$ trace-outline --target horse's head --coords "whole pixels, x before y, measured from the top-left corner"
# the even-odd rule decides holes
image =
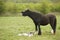
[[[22,12],[21,12],[23,16],[28,16],[30,12],[30,10],[28,9],[26,10]]]

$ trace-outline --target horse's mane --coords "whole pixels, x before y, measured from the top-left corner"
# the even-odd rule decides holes
[[[30,11],[30,15],[31,14],[39,16],[44,15],[42,13],[35,11]]]

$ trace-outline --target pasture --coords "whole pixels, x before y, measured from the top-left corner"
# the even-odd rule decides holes
[[[39,36],[38,34],[35,35],[31,37],[23,36],[19,36],[17,35],[21,32],[26,32],[35,31],[35,26],[32,20],[28,17],[21,17],[23,16],[19,17],[0,17],[0,40],[60,40],[60,16],[56,15],[57,19],[57,28],[56,33],[57,34],[53,35],[50,33],[51,29],[50,25],[49,24],[46,26],[41,26],[42,33],[43,34]]]

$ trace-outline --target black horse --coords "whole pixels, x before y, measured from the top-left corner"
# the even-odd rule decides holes
[[[35,25],[35,30],[37,31],[38,29],[38,35],[41,35],[41,30],[40,25],[46,26],[44,25],[50,24],[52,29],[53,29],[53,34],[55,34],[56,30],[56,16],[51,14],[46,14],[46,15],[38,13],[39,12],[35,12],[28,10],[24,10],[26,11],[22,12],[22,15],[25,16],[29,16],[33,21]]]

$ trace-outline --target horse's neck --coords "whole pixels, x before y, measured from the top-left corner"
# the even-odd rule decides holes
[[[43,16],[44,15],[37,13],[33,12],[28,15],[28,16],[33,19],[38,18],[39,16],[39,18]]]
[[[33,18],[33,14],[31,14],[27,16],[30,17],[32,20]]]

